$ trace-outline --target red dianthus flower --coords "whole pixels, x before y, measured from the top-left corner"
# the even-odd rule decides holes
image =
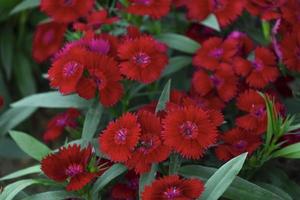
[[[146,186],[144,191],[142,194],[142,200],[156,200],[160,199],[163,200],[168,199],[172,199],[193,200],[198,199],[204,190],[204,185],[200,180],[196,179],[182,179],[178,176],[174,175],[172,176],[168,176],[154,181],[150,186]]]
[[[288,1],[286,0],[248,0],[247,2],[246,9],[253,15],[257,16],[261,16],[261,18],[265,20],[269,20],[276,19],[281,17],[280,8]]]

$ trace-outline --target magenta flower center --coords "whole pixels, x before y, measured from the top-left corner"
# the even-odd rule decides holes
[[[138,53],[134,56],[133,55],[133,60],[136,64],[144,66],[149,64],[151,61],[150,55],[149,57],[146,53],[140,52]]]
[[[59,126],[63,127],[64,126],[65,126],[67,121],[67,117],[63,116],[62,117],[57,119],[56,121],[56,125]]]
[[[213,83],[213,85],[217,87],[221,86],[221,85],[224,81],[218,77],[214,75],[213,74],[210,78]]]
[[[152,0],[135,0],[136,5],[137,4],[144,5],[150,5],[152,2]]]
[[[175,186],[171,187],[169,187],[164,193],[165,198],[170,199],[174,199],[180,196],[181,195],[181,191]]]
[[[127,138],[128,132],[129,131],[125,128],[123,128],[117,131],[116,132],[115,136],[114,137],[115,142],[118,144],[125,144]]]
[[[264,116],[265,112],[265,108],[262,106],[258,106],[252,105],[251,114],[255,117],[260,118]]]
[[[217,49],[212,50],[210,53],[211,56],[218,59],[222,57],[220,56],[222,56],[224,52],[223,49],[219,48],[215,48]]]
[[[213,0],[212,4],[214,9],[215,10],[224,9],[225,6],[223,2],[219,0]]]
[[[236,148],[238,150],[244,150],[247,146],[248,145],[247,141],[243,140],[239,140],[238,142],[234,144],[234,148]]]
[[[63,68],[63,76],[66,77],[70,77],[76,73],[80,65],[80,64],[74,61],[69,61],[71,62],[66,63]]]
[[[68,177],[73,177],[83,172],[83,168],[82,165],[78,164],[72,164],[70,165],[69,165],[65,172]]]
[[[47,44],[49,44],[53,41],[54,37],[54,30],[50,30],[46,32],[43,36],[43,44],[49,45]]]
[[[193,138],[197,136],[198,134],[198,129],[197,125],[193,122],[189,121],[187,121],[183,123],[180,127],[180,131],[183,136],[187,138]]]
[[[102,54],[107,54],[109,52],[110,48],[110,46],[108,42],[104,40],[100,39],[96,39],[89,41],[87,44],[87,49],[94,52]]]
[[[73,6],[74,2],[74,0],[63,0],[63,5],[68,6]]]
[[[256,61],[252,62],[252,67],[257,71],[261,71],[263,68],[263,63],[259,60],[254,60]]]

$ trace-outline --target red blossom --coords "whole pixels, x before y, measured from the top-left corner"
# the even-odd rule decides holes
[[[45,23],[38,25],[34,35],[33,41],[32,54],[33,57],[36,62],[40,63],[44,61],[57,52],[62,44],[64,38],[64,34],[66,30],[66,25],[55,22],[51,22]]]
[[[163,138],[167,146],[169,146],[179,153],[184,157],[188,158],[197,159],[201,157],[206,149],[211,145],[215,143],[217,135],[217,127],[210,119],[209,113],[198,107],[194,106],[188,106],[181,108],[173,109],[167,113],[167,115],[163,121],[163,128],[164,126],[163,134]]]
[[[95,177],[97,176],[97,172],[89,172],[88,167],[90,161],[92,157],[92,147],[89,145],[87,148],[81,149],[80,146],[75,144],[76,145],[70,145],[67,147],[60,148],[58,152],[47,156],[41,161],[41,169],[49,178],[54,180],[58,182],[63,182],[67,181],[68,183],[66,187],[67,191],[74,191],[82,189],[86,185]]]
[[[204,185],[200,180],[196,179],[183,179],[178,176],[174,175],[172,176],[167,176],[154,181],[151,185],[145,187],[145,189],[143,193],[142,194],[142,200],[148,200],[169,199],[180,199],[184,200],[191,199],[198,199],[204,190]]]
[[[158,79],[161,73],[164,68],[168,63],[168,58],[165,49],[160,47],[163,45],[150,36],[141,36],[141,37],[130,40],[129,39],[119,46],[118,53],[121,60],[120,69],[122,73],[130,79],[136,80],[145,83],[150,83]]]
[[[42,0],[40,6],[42,11],[44,12],[51,17],[56,21],[65,23],[72,22],[76,20],[80,17],[82,17],[88,14],[88,13],[92,8],[94,4],[94,0],[86,0],[83,2],[80,0]]]
[[[247,151],[249,156],[262,144],[260,136],[254,134],[239,128],[235,128],[228,131],[222,135],[220,137],[222,143],[216,148],[216,156],[221,160],[226,161],[241,154]]]
[[[260,16],[262,19],[267,20],[277,19],[281,17],[281,15],[280,8],[288,1],[286,0],[248,0],[247,3],[246,8],[252,15],[256,16]]]

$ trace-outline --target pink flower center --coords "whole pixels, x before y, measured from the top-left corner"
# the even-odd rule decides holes
[[[196,124],[195,123],[190,121],[187,121],[183,123],[180,127],[180,131],[183,136],[189,139],[192,138],[196,137],[198,134],[198,128]]]
[[[67,121],[67,117],[64,116],[56,120],[56,124],[57,126],[61,126],[61,127],[65,126]]]
[[[95,39],[90,41],[86,44],[86,48],[89,50],[97,53],[106,54],[109,52],[110,48],[110,46],[108,42],[104,40],[100,39]]]
[[[180,196],[181,195],[181,191],[175,186],[167,188],[167,190],[163,193],[165,197],[165,198],[170,199],[174,199]]]
[[[222,56],[224,52],[222,48],[216,48],[210,52],[210,55],[213,57],[218,59],[222,57],[220,56]]]
[[[83,172],[83,168],[82,165],[78,164],[72,164],[70,165],[69,165],[65,172],[68,177],[73,177]]]
[[[140,52],[138,53],[134,56],[133,57],[133,61],[137,64],[142,66],[143,67],[144,67],[150,63],[151,61],[150,55],[149,57],[146,53]]]
[[[239,140],[238,142],[234,144],[234,148],[236,148],[238,150],[244,150],[247,146],[248,145],[247,141],[243,140]]]
[[[144,5],[150,5],[152,2],[152,0],[135,0],[136,5],[137,4]]]
[[[261,118],[265,115],[265,108],[262,106],[256,106],[253,104],[251,109],[251,113],[254,117]]]
[[[63,68],[63,76],[66,77],[70,77],[76,73],[80,65],[80,64],[74,61],[69,61],[71,62],[66,63]]]
[[[252,67],[257,71],[261,71],[263,68],[263,63],[259,60],[254,60],[256,61],[252,62]]]
[[[115,136],[114,137],[115,142],[118,144],[125,144],[127,138],[128,130],[125,128],[123,128],[117,131],[116,132]]]
[[[63,5],[68,6],[73,6],[74,2],[74,0],[63,0]]]
[[[213,74],[210,78],[213,83],[214,86],[217,87],[218,87],[222,85],[224,81],[218,77],[214,75]]]
[[[223,2],[219,0],[212,0],[213,9],[215,10],[219,10],[224,9],[225,6]]]
[[[46,32],[43,36],[43,41],[42,39],[43,43],[43,44],[47,45],[51,43],[53,41],[54,37],[54,30],[50,30]]]

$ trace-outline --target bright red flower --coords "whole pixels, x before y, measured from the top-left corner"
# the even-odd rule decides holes
[[[236,104],[238,108],[242,111],[246,112],[246,114],[241,116],[236,119],[236,125],[241,128],[248,130],[250,130],[258,134],[264,133],[266,129],[267,125],[267,117],[264,99],[254,90],[248,90],[243,93],[237,98],[237,102]]]
[[[169,156],[170,152],[169,148],[163,144],[161,133],[161,126],[160,119],[152,113],[144,111],[140,111],[138,114],[138,122],[141,126],[141,136],[137,146],[133,152],[131,158],[125,163],[129,168],[133,168],[138,173],[143,173],[148,172],[151,168],[152,163],[158,163],[164,161]]]
[[[129,0],[130,3],[126,10],[128,12],[132,14],[145,16],[143,15],[148,15],[153,18],[158,19],[168,14],[170,9],[171,4],[171,0]]]
[[[281,7],[282,15],[283,19],[287,21],[290,24],[294,26],[298,26],[296,25],[299,24],[300,14],[299,12],[300,8],[300,2],[297,0],[288,0],[285,6]]]
[[[197,159],[201,157],[206,149],[216,141],[217,133],[217,127],[210,119],[209,113],[198,107],[194,106],[188,106],[183,108],[179,107],[168,112],[167,115],[163,121],[163,128],[164,126],[163,134],[163,138],[167,146],[169,146],[179,153],[184,157],[188,158]]]
[[[44,132],[43,137],[43,138],[46,142],[53,141],[59,138],[62,133],[66,127],[75,128],[78,126],[76,119],[80,116],[80,112],[77,109],[71,108],[64,112],[57,115],[48,122],[46,131]]]
[[[193,87],[197,93],[198,93],[202,96],[205,96],[211,92],[211,91],[216,90],[219,96],[222,100],[226,102],[230,100],[235,97],[237,90],[238,81],[232,70],[230,65],[223,63],[219,65],[219,69],[214,72],[207,72],[203,70],[198,70],[198,71],[194,73],[193,77],[192,82]]]
[[[71,146],[60,148],[58,152],[47,156],[41,161],[41,169],[49,178],[54,180],[58,182],[63,182],[67,181],[68,183],[67,188],[66,186],[67,191],[73,191],[82,189],[86,185],[95,177],[97,176],[97,172],[90,172],[88,168],[89,163],[92,157],[92,147],[89,145],[87,148],[81,149],[80,146],[75,144]]]
[[[216,156],[221,160],[226,161],[241,154],[248,151],[248,155],[250,155],[262,144],[260,136],[250,133],[249,132],[239,128],[234,128],[221,135],[220,138],[223,143],[219,145],[218,146],[215,151],[216,151]]]
[[[120,65],[121,71],[124,75],[131,79],[139,81],[143,83],[150,83],[158,79],[161,73],[164,68],[168,63],[168,59],[165,48],[161,48],[162,44],[158,42],[150,36],[143,36],[138,38],[130,40],[126,40],[124,43],[119,46],[118,53],[121,60],[122,61]]]
[[[234,40],[237,42],[237,55],[242,56],[246,56],[250,54],[254,49],[254,45],[252,40],[244,33],[238,31],[234,31],[230,33],[230,35],[226,38]]]
[[[188,9],[188,17],[193,20],[202,21],[206,18],[208,17],[208,15],[212,13],[216,15],[217,18],[220,25],[224,27],[228,25],[236,19],[242,12],[245,5],[245,1],[243,0],[206,0],[196,1],[190,0],[188,1],[187,1],[186,5]]]
[[[111,106],[115,104],[119,101],[122,96],[123,92],[123,87],[120,81],[122,77],[119,71],[117,63],[113,58],[108,56],[95,53],[87,53],[86,68],[88,72],[88,76],[82,77],[79,81],[76,88],[77,93],[83,98],[90,99],[96,96],[96,92],[99,91],[100,101],[104,106]]]
[[[159,200],[157,199],[165,200],[170,199],[191,200],[198,199],[204,190],[204,185],[200,180],[196,179],[183,179],[178,176],[174,175],[170,176],[167,176],[160,179],[156,180],[150,185],[145,187],[145,189],[143,193],[142,194],[142,200]]]
[[[89,59],[89,58],[87,53],[88,52],[81,48],[73,48],[65,55],[60,57],[53,62],[51,67],[48,72],[51,87],[56,88],[58,88],[61,93],[64,94],[69,94],[76,91],[76,86],[82,75],[85,67],[86,67],[86,63]]]
[[[42,0],[40,5],[41,11],[45,12],[48,15],[52,17],[55,21],[60,22],[66,23],[75,21],[76,20],[80,17],[87,15],[89,11],[93,8],[94,2],[94,0],[87,0],[83,2],[79,0]]]
[[[289,70],[300,72],[300,28],[299,28],[295,30],[290,34],[286,34],[283,39],[281,43],[281,49],[283,56],[283,61]]]
[[[100,146],[100,151],[108,155],[110,159],[116,162],[124,162],[131,158],[133,150],[138,144],[140,138],[141,132],[140,125],[137,121],[137,117],[131,113],[127,113],[115,121],[110,123],[100,136],[99,140]]]
[[[64,38],[64,34],[66,30],[66,26],[67,25],[54,22],[47,22],[49,23],[45,23],[38,25],[36,30],[34,36],[33,40],[32,55],[35,61],[39,63],[44,61],[48,58],[56,53],[59,49],[62,44]]]
[[[237,41],[229,39],[224,40],[224,41],[220,38],[216,37],[212,37],[207,40],[203,43],[201,48],[197,51],[195,56],[193,60],[193,65],[197,67],[202,67],[209,70],[216,70],[218,67],[220,63],[224,62],[231,63],[233,58],[236,54],[238,49],[237,46]]]
[[[246,81],[251,87],[258,88],[260,89],[265,87],[268,83],[273,82],[276,80],[279,75],[279,72],[277,68],[276,58],[274,54],[269,50],[267,48],[259,47],[255,49],[254,53],[254,57],[255,57],[253,61],[250,61],[239,57],[234,60],[234,66],[236,73],[245,77],[246,77]]]
[[[288,1],[286,0],[248,0],[247,3],[246,8],[251,14],[255,16],[259,16],[263,19],[265,20],[269,20],[276,19],[281,17],[280,8]]]

